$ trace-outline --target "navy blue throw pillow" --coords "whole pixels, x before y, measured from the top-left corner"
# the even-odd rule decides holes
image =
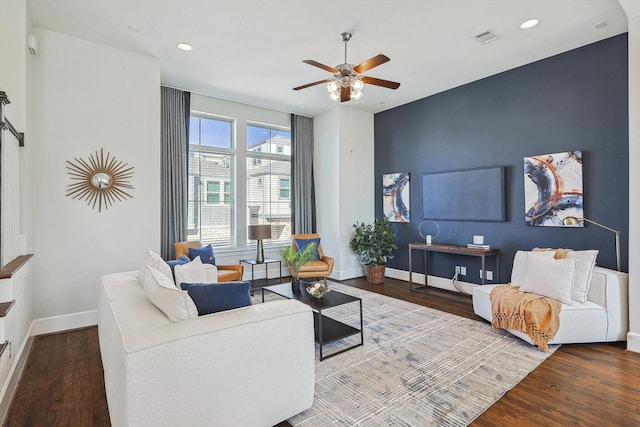
[[[201,248],[189,248],[189,256],[191,260],[195,259],[196,257],[200,256],[201,261],[203,264],[206,263],[213,265],[215,265],[215,258],[212,246],[210,244],[206,246]]]
[[[199,317],[208,314],[247,306],[251,306],[251,299],[249,291],[250,286],[250,282],[226,282],[222,283],[181,283],[181,288],[187,291],[197,307]]]
[[[302,251],[305,247],[311,243],[315,243],[315,248],[312,255],[312,260],[320,260],[319,252],[318,251],[318,247],[320,243],[321,238],[311,238],[307,239],[295,239],[297,248],[298,248],[298,252]]]
[[[190,261],[189,257],[185,255],[182,256],[175,260],[171,260],[167,261],[167,263],[170,267],[172,274],[175,274],[174,270],[176,265],[181,265],[189,263]]]

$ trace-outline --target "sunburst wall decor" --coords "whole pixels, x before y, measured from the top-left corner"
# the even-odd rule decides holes
[[[97,206],[100,213],[103,207],[107,210],[115,201],[123,201],[127,198],[134,198],[122,189],[134,189],[130,182],[134,168],[123,161],[119,161],[108,153],[105,158],[102,148],[98,154],[98,150],[89,156],[88,160],[76,158],[72,161],[67,161],[67,167],[72,183],[68,185],[67,196],[77,199],[86,201],[93,209]]]

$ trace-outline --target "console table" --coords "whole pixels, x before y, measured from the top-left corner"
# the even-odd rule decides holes
[[[495,256],[496,260],[496,282],[500,284],[499,277],[499,249],[483,249],[469,248],[465,246],[442,244],[409,243],[409,279],[411,291],[417,291],[427,287],[428,279],[428,265],[427,254],[434,252],[481,257],[481,268],[483,272],[482,285],[485,284],[486,271],[485,266],[485,260],[487,256]],[[412,277],[412,252],[415,250],[422,251],[424,255],[425,275],[425,285],[414,287]]]

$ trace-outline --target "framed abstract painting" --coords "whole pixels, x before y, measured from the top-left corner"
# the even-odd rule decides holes
[[[410,223],[410,174],[408,173],[383,174],[383,214],[391,222],[395,222]]]
[[[564,219],[568,217],[583,218],[583,207],[582,150],[524,157],[525,222],[531,226],[564,226]],[[582,221],[576,226],[583,226]]]

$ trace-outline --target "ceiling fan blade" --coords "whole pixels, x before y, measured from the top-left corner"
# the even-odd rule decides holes
[[[351,97],[351,90],[349,86],[343,86],[342,88],[341,86],[340,101],[342,102],[349,101]]]
[[[297,87],[293,88],[293,90],[299,90],[303,89],[320,84],[325,83],[327,83],[333,80],[334,79],[325,79],[323,80],[322,80],[314,82]]]
[[[370,84],[387,88],[392,89],[397,89],[400,85],[400,83],[395,82],[376,78],[370,77],[365,77],[362,77],[362,82],[368,84]]]
[[[307,59],[309,60],[303,60],[304,63],[323,69],[332,73],[339,73],[337,72],[339,71],[332,67],[325,65],[314,60],[313,60]]]
[[[390,58],[382,54],[379,54],[367,60],[356,66],[353,70],[357,73],[361,74],[373,68],[386,62],[390,61]]]

